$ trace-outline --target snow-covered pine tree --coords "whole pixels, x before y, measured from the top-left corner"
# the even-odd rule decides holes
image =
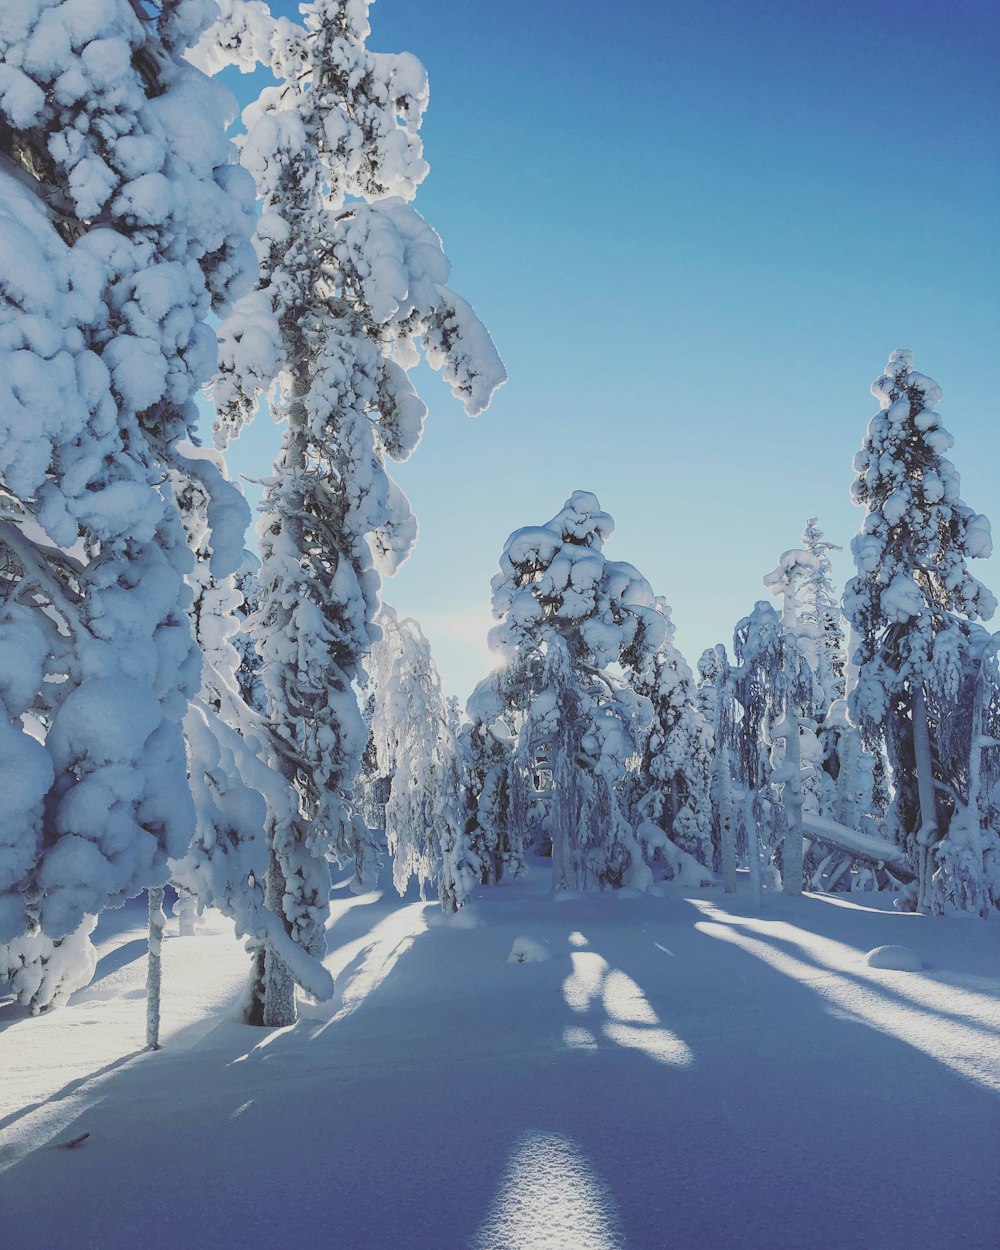
[[[428,642],[414,619],[401,619],[384,603],[378,617],[386,638],[372,649],[376,653],[388,643],[388,664],[376,654],[376,665],[382,673],[375,691],[371,717],[371,735],[377,762],[377,775],[390,778],[384,812],[386,841],[392,862],[393,884],[403,895],[411,878],[416,877],[422,893],[428,883],[434,888],[444,910],[458,910],[482,876],[484,866],[472,848],[464,819],[460,770],[449,710]]]
[[[385,459],[405,460],[418,443],[426,410],[408,379],[419,350],[444,376],[471,416],[482,411],[506,376],[489,336],[469,305],[446,286],[450,268],[437,235],[408,203],[426,172],[418,133],[427,99],[426,73],[415,57],[369,52],[368,0],[314,0],[301,6],[302,23],[272,19],[265,5],[226,0],[219,21],[199,45],[200,62],[210,69],[232,61],[248,69],[263,61],[279,81],[244,113],[243,163],[254,175],[263,209],[256,236],[262,281],[221,327],[220,372],[216,388],[220,441],[236,433],[255,412],[260,394],[279,380],[270,404],[287,422],[281,452],[266,491],[261,526],[260,606],[253,623],[261,657],[274,762],[298,792],[295,818],[269,824],[269,901],[283,911],[291,936],[309,952],[322,953],[329,892],[328,855],[354,860],[358,884],[366,878],[374,849],[350,800],[367,736],[353,687],[363,655],[377,638],[378,570],[390,574],[406,556],[417,534],[407,499],[385,472]],[[268,1024],[288,1024],[296,1014],[288,978],[269,954],[264,1017]]]
[[[763,577],[763,584],[782,600],[781,629],[809,667],[814,679],[798,715],[799,732],[794,742],[788,733],[781,738],[786,765],[782,771],[787,780],[782,793],[790,799],[793,818],[803,812],[830,817],[836,798],[834,777],[825,771],[820,733],[831,701],[826,686],[831,684],[832,670],[823,635],[823,624],[811,594],[818,584],[821,593],[827,589],[828,576],[821,563],[821,556],[804,547],[783,552],[775,569]],[[806,865],[812,881],[820,864],[828,868],[824,852],[817,863],[811,851]],[[790,722],[781,721],[785,730],[789,730]],[[822,668],[827,684],[819,674]]]
[[[514,780],[514,743],[510,729],[503,716],[504,701],[495,696],[488,699],[488,709],[484,712],[470,699],[468,711],[475,714],[462,726],[457,739],[465,809],[465,831],[476,858],[482,864],[482,884],[495,884],[506,876],[517,878],[523,871],[523,845],[511,834],[511,796]]]
[[[241,698],[246,705],[262,715],[267,710],[261,675],[262,663],[254,640],[247,627],[247,622],[255,615],[259,605],[258,577],[261,561],[248,550],[234,578],[234,586],[240,600],[235,609],[240,625],[231,638],[231,642],[238,654],[239,660],[236,676]]]
[[[376,620],[382,637],[371,646],[365,657],[360,682],[362,717],[369,734],[358,775],[354,802],[373,838],[381,846],[385,844],[385,809],[396,765],[395,746],[397,739],[395,733],[389,738],[383,731],[388,722],[384,712],[386,694],[394,663],[401,654],[403,646],[399,633],[398,617],[394,609],[383,600]]]
[[[752,885],[756,893],[760,862],[758,840],[761,829],[766,833],[772,853],[780,854],[783,891],[798,894],[802,887],[802,809],[801,728],[804,710],[815,703],[814,679],[794,633],[785,628],[769,602],[759,601],[752,614],[739,623],[734,634],[734,651],[738,667],[733,674],[736,698],[743,712],[736,729],[736,759],[743,788],[747,853]]]
[[[613,521],[591,493],[577,491],[548,524],[519,529],[507,540],[493,584],[493,614],[501,621],[490,633],[490,644],[504,659],[508,674],[485,681],[470,701],[470,716],[479,720],[485,692],[506,699],[505,710],[518,726],[517,764],[510,807],[513,842],[524,844],[525,795],[532,778],[546,778],[548,832],[551,840],[554,891],[649,881],[650,875],[621,804],[627,762],[636,748],[637,730],[649,721],[649,702],[608,669],[615,664],[629,671],[645,666],[665,635],[665,625],[648,584],[632,565],[606,560],[602,546],[613,531]]]
[[[711,869],[713,859],[712,814],[710,794],[711,752],[691,670],[674,643],[675,628],[665,601],[658,596],[656,604],[664,619],[664,639],[641,670],[635,671],[630,679],[634,689],[650,701],[653,721],[643,737],[639,761],[629,781],[633,817],[638,825],[648,819],[665,831],[678,846]]]
[[[735,893],[737,864],[736,835],[737,820],[733,791],[733,757],[736,716],[733,674],[725,648],[721,643],[712,648],[706,649],[698,661],[699,679],[697,701],[706,735],[706,742],[711,753],[710,790],[713,820],[713,868],[722,872],[724,892]]]
[[[803,618],[815,625],[817,638],[815,673],[821,689],[821,705],[828,709],[834,701],[845,696],[846,647],[840,598],[834,587],[832,565],[829,552],[843,550],[839,545],[827,541],[818,526],[818,518],[808,518],[803,533],[803,549],[816,561],[806,575],[801,596],[804,604]]]
[[[896,350],[871,390],[881,405],[855,458],[854,501],[867,510],[864,523],[851,545],[858,573],[845,588],[844,607],[857,639],[857,683],[850,695],[851,712],[872,750],[886,749],[892,770],[893,795],[889,826],[896,841],[906,849],[917,877],[914,907],[938,910],[951,906],[983,912],[995,901],[986,859],[995,853],[996,828],[982,827],[982,808],[977,814],[969,787],[989,736],[977,732],[986,692],[980,682],[990,648],[976,619],[989,620],[996,608],[995,596],[967,570],[967,560],[991,554],[990,522],[961,501],[959,475],[945,454],[954,443],[935,408],[942,394],[936,383],[915,371],[910,350]]]
[[[183,856],[170,860],[171,879],[183,899],[195,900],[199,908],[216,907],[234,921],[238,937],[247,937],[260,952],[269,947],[281,949],[297,983],[318,998],[329,998],[334,984],[324,967],[293,944],[279,916],[265,906],[264,889],[268,858],[264,832],[268,819],[290,819],[296,805],[295,794],[280,775],[266,765],[268,733],[259,712],[245,703],[241,692],[243,656],[234,643],[240,636],[241,593],[237,587],[238,574],[217,572],[238,568],[246,585],[247,559],[239,559],[250,512],[241,495],[221,489],[227,475],[220,453],[185,446],[176,485],[188,541],[197,558],[188,579],[192,590],[191,619],[203,659],[200,689],[185,717],[190,783],[196,811],[196,831]]]
[[[0,839],[0,940],[20,998],[35,1008],[57,1001],[91,974],[85,936],[98,912],[166,879],[168,856],[182,853],[194,827],[181,722],[198,685],[200,662],[187,614],[191,562],[172,481],[182,441],[193,438],[197,417],[193,396],[215,369],[215,336],[206,320],[252,284],[252,181],[234,164],[225,129],[231,97],[181,58],[207,11],[201,0],[180,0],[151,12],[128,0],[10,0],[0,10],[0,324],[0,552],[2,556],[3,702],[1,764],[7,813]]]

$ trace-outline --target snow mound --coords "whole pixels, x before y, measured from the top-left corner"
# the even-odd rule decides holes
[[[867,966],[875,968],[902,971],[920,971],[923,964],[911,948],[901,945],[884,945],[872,949],[864,957],[864,961]]]
[[[547,961],[552,957],[547,943],[523,936],[519,936],[513,943],[507,962],[512,963],[538,963]]]
[[[475,929],[481,926],[482,920],[480,913],[469,906],[464,906],[454,913],[442,917],[442,922],[448,927],[463,930]]]

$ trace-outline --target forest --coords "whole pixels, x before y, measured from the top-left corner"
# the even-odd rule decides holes
[[[730,639],[685,659],[666,599],[617,546],[595,482],[556,484],[552,516],[495,536],[499,567],[490,584],[494,666],[462,703],[447,694],[420,623],[395,611],[382,590],[417,542],[417,521],[392,468],[418,453],[427,409],[411,375],[422,361],[438,372],[468,416],[485,412],[508,375],[488,329],[456,290],[440,236],[412,204],[428,169],[419,132],[429,97],[426,71],[414,55],[370,50],[369,0],[309,0],[297,16],[275,15],[259,0],[5,0],[0,13],[0,931],[0,1012],[22,1049],[99,994],[109,935],[142,909],[141,979],[146,1051],[171,1050],[168,1003],[211,975],[194,963],[171,986],[170,947],[199,933],[236,932],[223,1001],[249,1055],[268,1029],[315,1029],[348,1013],[351,963],[335,938],[366,911],[446,942],[459,985],[494,918],[511,966],[566,962],[565,1004],[582,1014],[603,993],[611,1042],[682,1069],[698,1046],[672,1040],[635,979],[588,950],[584,930],[618,900],[656,924],[657,908],[701,908],[684,930],[724,938],[725,909],[741,908],[749,942],[770,913],[785,930],[820,911],[823,951],[854,938],[823,929],[831,905],[850,908],[871,968],[919,977],[950,949],[972,962],[919,1011],[981,1016],[982,1054],[958,1062],[965,1041],[915,1048],[963,1071],[964,1091],[997,1084],[989,1048],[1000,875],[1000,637],[988,628],[998,602],[972,569],[991,552],[990,521],[964,502],[935,382],[899,347],[859,404],[855,464],[836,467],[857,508],[853,578],[837,585],[821,517],[790,518],[802,545],[782,552]],[[618,1247],[627,1238],[585,1182],[578,1206],[515,1232],[503,1221],[435,1238],[396,1215],[343,1245]],[[255,518],[226,454],[251,424],[275,419],[282,441]],[[525,1168],[572,1197],[580,1166],[560,1135],[527,1150]],[[24,1153],[64,1130],[57,1121],[11,1148],[29,1194],[52,1165]],[[223,74],[270,74],[240,119]],[[160,1245],[160,1240],[74,1241],[65,1217],[38,1245]],[[620,919],[608,930],[627,967],[641,927]],[[693,1220],[676,1244],[730,1244]],[[216,1232],[196,1244],[258,1245],[244,1234]],[[517,1078],[505,1069],[483,1079],[499,1099]],[[375,986],[416,937],[403,928]],[[919,1244],[988,1244],[938,1231]],[[437,1003],[430,964],[412,984]],[[644,1226],[628,1244],[666,1245]],[[994,1202],[979,1185],[978,1230]],[[566,1053],[591,1044],[567,1025]],[[438,1006],[458,1028],[460,1005]]]

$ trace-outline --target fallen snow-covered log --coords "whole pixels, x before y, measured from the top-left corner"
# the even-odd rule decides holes
[[[803,831],[806,836],[835,846],[855,856],[874,862],[884,864],[896,877],[905,882],[915,880],[915,874],[898,846],[878,837],[855,830],[831,819],[803,813]]]

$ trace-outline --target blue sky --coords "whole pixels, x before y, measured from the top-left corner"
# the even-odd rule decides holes
[[[415,52],[429,69],[432,100],[422,135],[431,169],[415,204],[442,236],[454,266],[452,286],[472,301],[492,332],[511,378],[486,415],[470,423],[438,377],[421,368],[416,380],[430,412],[424,443],[396,475],[419,519],[422,536],[406,567],[383,588],[386,600],[423,623],[448,687],[464,699],[484,669],[490,581],[508,533],[551,517],[574,489],[593,490],[618,524],[606,554],[635,564],[672,606],[679,644],[692,664],[766,594],[760,582],[784,549],[798,545],[805,517],[817,515],[829,539],[848,547],[862,516],[849,502],[853,457],[876,405],[867,390],[895,346],[914,349],[917,367],[938,380],[966,501],[1000,526],[998,161],[1000,20],[985,2],[838,3],[662,2],[577,3],[380,0],[371,9],[373,49]],[[230,457],[235,472],[265,474],[277,437],[265,417]],[[1000,558],[977,565],[976,575],[1000,592]],[[842,579],[853,571],[847,554],[836,565]]]

